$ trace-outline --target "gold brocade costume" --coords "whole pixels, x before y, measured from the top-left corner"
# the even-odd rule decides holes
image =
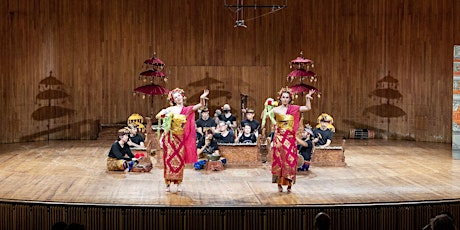
[[[178,135],[182,135],[184,131],[184,125],[186,122],[186,116],[181,114],[173,114],[172,116],[171,127],[170,131],[174,134]]]
[[[293,130],[294,122],[294,118],[292,115],[286,114],[288,115],[282,114],[275,114],[275,118],[277,122],[277,128],[284,130]]]
[[[297,168],[297,149],[295,141],[294,120],[294,116],[287,114],[275,114],[275,118],[277,122],[276,127],[273,143],[272,154],[272,176],[273,174],[272,182],[277,183],[281,185],[286,185],[290,186],[295,183],[295,179]]]
[[[172,182],[177,183],[181,183],[183,179],[184,169],[185,164],[184,157],[184,153],[183,149],[184,147],[181,143],[183,139],[184,130],[184,126],[186,122],[186,116],[181,114],[173,114],[172,116],[170,132],[164,134],[164,140],[163,145],[164,153],[163,157],[164,163],[164,175],[165,181],[168,185]]]

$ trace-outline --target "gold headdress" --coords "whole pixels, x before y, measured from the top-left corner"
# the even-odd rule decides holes
[[[127,124],[129,125],[135,123],[143,123],[144,119],[140,114],[134,113],[128,117],[128,119]]]
[[[291,89],[287,86],[286,87],[282,87],[278,93],[278,100],[282,100],[281,99],[283,93],[287,93],[289,94],[291,99],[290,102],[291,104],[293,101],[293,93]]]
[[[330,115],[326,113],[322,113],[317,119],[317,121],[318,125],[316,127],[318,128],[322,125],[319,123],[324,122],[328,122],[327,128],[331,130],[333,132],[335,132],[335,127],[332,125],[333,121],[333,117]]]

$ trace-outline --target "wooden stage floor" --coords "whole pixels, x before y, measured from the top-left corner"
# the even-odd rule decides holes
[[[106,156],[113,141],[109,140],[86,141],[58,141],[4,144],[0,144],[0,199],[5,200],[114,205],[151,206],[268,206],[365,204],[460,199],[460,160],[452,160],[451,144],[398,141],[374,140],[347,140],[345,155],[347,167],[311,167],[310,172],[299,174],[291,194],[278,192],[276,185],[271,183],[270,165],[253,168],[230,167],[223,171],[194,170],[190,165],[186,168],[183,185],[184,191],[175,194],[164,192],[163,168],[157,167],[148,173],[107,172],[106,167]]]

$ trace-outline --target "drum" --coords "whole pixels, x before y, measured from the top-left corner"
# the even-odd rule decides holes
[[[297,168],[300,168],[304,165],[305,161],[303,156],[299,154],[298,153]]]

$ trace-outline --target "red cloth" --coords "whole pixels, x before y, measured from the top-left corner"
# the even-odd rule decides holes
[[[198,159],[197,155],[196,140],[196,136],[195,115],[195,111],[193,110],[193,106],[188,106],[182,108],[181,114],[186,115],[186,121],[184,129],[183,139],[184,145],[184,156],[185,164],[191,164],[196,163]]]
[[[293,128],[294,134],[297,133],[300,119],[300,106],[296,105],[289,105],[286,114],[288,114],[293,115],[294,119],[294,126]]]

